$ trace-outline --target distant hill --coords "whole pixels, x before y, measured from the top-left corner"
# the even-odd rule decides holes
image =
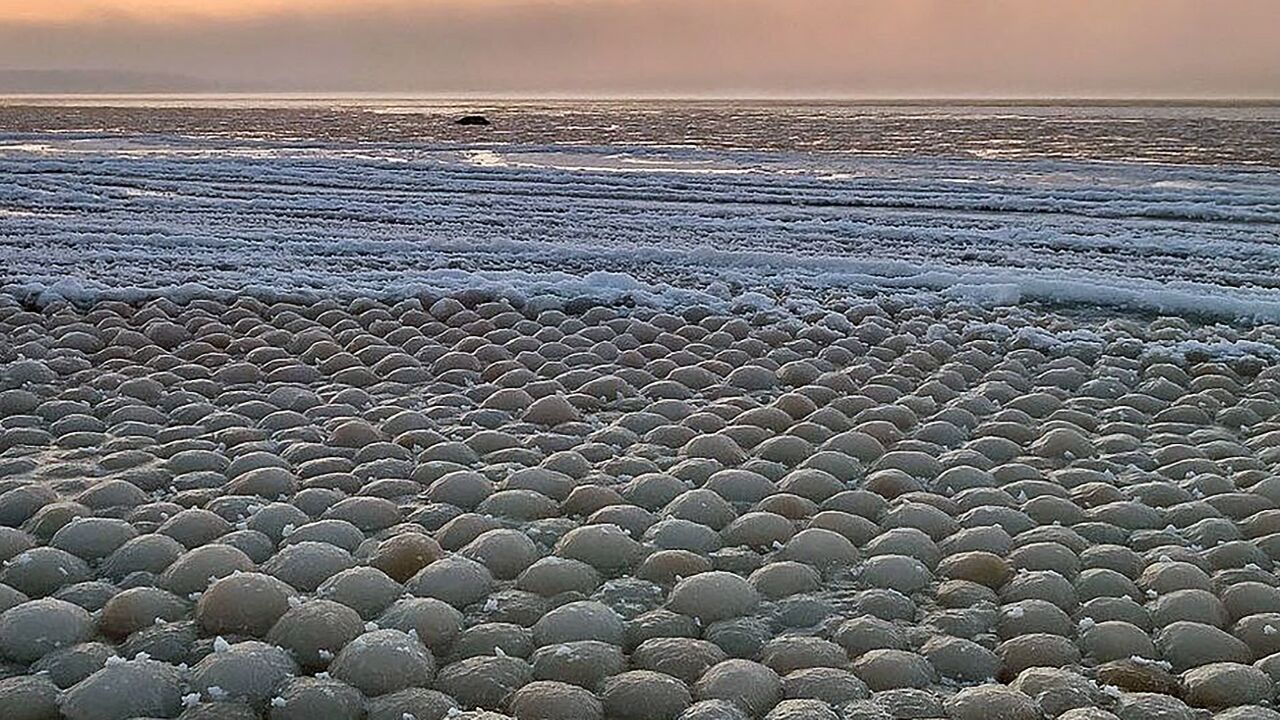
[[[201,92],[218,90],[216,84],[202,79],[176,74],[134,72],[107,70],[0,70],[0,93],[23,94],[102,93],[138,93]]]

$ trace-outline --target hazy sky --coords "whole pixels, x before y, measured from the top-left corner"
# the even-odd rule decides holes
[[[193,76],[237,90],[478,92],[591,94],[996,95],[1280,96],[1280,0],[0,0],[0,70],[86,69]]]

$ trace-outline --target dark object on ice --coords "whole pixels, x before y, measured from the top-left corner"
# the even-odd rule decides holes
[[[465,115],[457,120],[455,124],[462,126],[475,126],[486,127],[492,124],[487,118],[482,115]]]

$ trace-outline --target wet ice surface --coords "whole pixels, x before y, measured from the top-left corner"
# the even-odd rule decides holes
[[[1220,165],[1276,165],[1280,160],[1280,106],[1273,102],[1197,104],[1157,103],[1017,102],[979,104],[927,101],[909,103],[657,100],[471,101],[365,97],[330,98],[241,96],[178,97],[148,96],[85,97],[0,97],[0,123],[13,132],[101,130],[117,135],[235,136],[274,140],[388,142],[475,142],[476,130],[454,126],[454,118],[479,112],[495,121],[483,136],[505,144],[528,145],[566,144],[851,153],[862,155],[1028,159],[1091,159],[1099,161]]]
[[[1280,325],[1276,325],[1276,171],[1245,137],[1161,164],[1146,156],[1185,141],[1147,142],[1140,153],[1101,149],[1136,131],[1107,127],[1071,159],[920,158],[910,146],[880,156],[802,153],[791,147],[655,147],[639,138],[606,147],[536,142],[537,124],[514,141],[459,146],[445,141],[356,142],[301,116],[267,114],[274,126],[326,139],[300,143],[259,125],[212,132],[208,117],[150,115],[71,108],[0,144],[0,646],[0,716],[102,720],[142,717],[596,720],[991,720],[1272,720],[1280,660]],[[123,119],[136,124],[129,134],[82,131]],[[1048,152],[1032,137],[1011,155]]]

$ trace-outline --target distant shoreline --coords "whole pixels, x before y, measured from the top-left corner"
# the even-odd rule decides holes
[[[745,103],[791,105],[795,104],[888,106],[1081,107],[1280,107],[1280,97],[1166,97],[946,97],[725,95],[607,95],[509,94],[334,92],[253,93],[247,92],[169,92],[127,91],[94,93],[82,92],[34,91],[10,92],[0,89],[0,105],[107,105],[117,103],[132,105],[169,105],[180,103],[216,106],[220,104],[257,102],[296,106],[315,104],[349,103],[359,105],[399,102],[446,105],[461,102],[470,103],[553,104],[583,102],[606,103],[660,102],[698,104]]]

